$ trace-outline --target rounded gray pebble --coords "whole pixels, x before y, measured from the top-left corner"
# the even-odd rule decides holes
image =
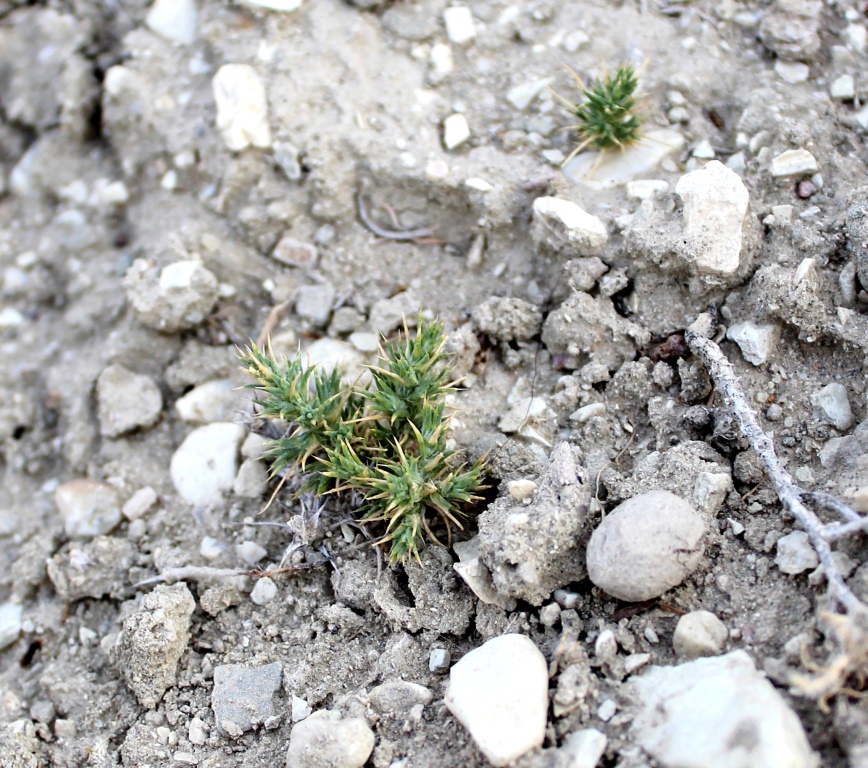
[[[591,535],[587,550],[587,567],[591,581],[611,596],[627,601],[640,601],[655,598],[679,584],[696,569],[703,555],[707,523],[700,513],[690,504],[669,491],[658,490],[644,493],[627,500],[613,510]]]

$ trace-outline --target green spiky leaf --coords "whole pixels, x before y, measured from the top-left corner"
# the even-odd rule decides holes
[[[614,75],[606,75],[595,80],[590,87],[583,87],[582,93],[584,101],[573,106],[573,114],[579,119],[578,128],[581,146],[590,145],[600,149],[624,148],[637,140],[641,125],[641,119],[636,112],[638,105],[635,95],[639,82],[633,66],[629,64],[624,64],[618,68]]]
[[[344,384],[339,368],[328,373],[303,363],[300,353],[281,364],[253,344],[240,355],[245,369],[256,381],[249,386],[258,392],[259,415],[285,424],[285,435],[270,443],[264,456],[271,461],[272,476],[290,470],[304,475],[303,491],[322,494],[354,489],[365,499],[360,512],[362,521],[383,526],[382,541],[390,543],[390,561],[403,561],[418,557],[425,534],[432,536],[428,522],[439,518],[448,526],[460,527],[467,508],[479,499],[484,469],[482,461],[469,468],[460,464],[456,452],[447,448],[451,416],[447,412],[444,399],[450,391],[442,323],[419,318],[416,334],[406,333],[397,341],[383,344],[378,365],[370,367],[372,378],[370,386],[357,390]]]

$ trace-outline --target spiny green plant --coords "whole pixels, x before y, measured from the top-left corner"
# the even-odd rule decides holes
[[[460,528],[468,506],[479,499],[484,468],[482,459],[470,467],[458,461],[457,452],[447,447],[451,417],[445,405],[445,396],[455,388],[448,378],[443,325],[420,317],[416,334],[411,335],[405,324],[404,336],[380,346],[379,365],[368,366],[372,380],[366,387],[344,385],[339,367],[328,373],[304,363],[300,350],[293,358],[278,363],[270,349],[267,353],[253,344],[239,354],[245,370],[254,378],[260,416],[286,423],[285,435],[269,443],[264,457],[271,461],[271,477],[293,472],[301,475],[300,491],[321,495],[355,489],[364,500],[360,512],[362,522],[385,524],[381,542],[390,542],[390,561],[419,560],[419,549],[425,537],[437,541],[428,522],[433,515],[440,518],[450,532],[452,524]]]
[[[633,66],[628,63],[620,66],[612,76],[605,72],[587,88],[577,74],[570,70],[582,93],[583,101],[575,103],[555,94],[568,107],[568,111],[577,118],[579,122],[567,128],[577,130],[580,141],[565,163],[589,145],[602,150],[627,147],[638,139],[641,126],[641,118],[637,111],[639,105],[635,95],[639,81]]]

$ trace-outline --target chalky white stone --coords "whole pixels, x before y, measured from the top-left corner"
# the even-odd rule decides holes
[[[222,504],[224,492],[231,490],[238,470],[238,455],[240,446],[246,434],[246,430],[238,425],[222,422],[217,422],[199,428],[190,433],[173,455],[170,467],[171,477],[176,489],[184,500],[198,507]]]
[[[293,727],[286,759],[286,768],[361,768],[368,760],[375,744],[375,736],[367,722],[361,717],[342,719],[338,712],[322,710],[307,717]]]
[[[777,553],[775,559],[776,564],[782,572],[791,575],[796,575],[815,568],[819,563],[819,559],[809,540],[807,533],[800,531],[793,532],[777,540]]]
[[[752,659],[743,651],[739,650],[722,656],[700,659],[672,667],[652,667],[631,681],[641,703],[641,709],[631,728],[631,736],[663,766],[734,768],[745,766],[762,766],[766,768],[817,768],[819,762],[809,745],[798,717],[762,673],[756,671]]]
[[[733,274],[739,269],[743,235],[742,229],[748,207],[749,193],[738,174],[717,161],[711,161],[702,168],[685,175],[678,181],[675,190],[684,202],[684,255],[700,273],[725,276]]]
[[[534,237],[551,242],[558,240],[575,251],[576,255],[589,256],[597,255],[603,251],[608,241],[608,235],[605,225],[599,218],[588,213],[575,203],[561,198],[543,196],[535,199],[533,205],[534,226],[539,234]],[[550,237],[543,236],[546,231],[550,232]]]
[[[265,148],[271,147],[272,139],[268,116],[268,108],[264,84],[254,69],[247,64],[226,64],[221,67],[213,78],[212,87],[217,109],[217,125],[228,148],[233,151],[240,151],[250,146]]]
[[[728,327],[726,337],[737,344],[746,360],[756,366],[764,364],[773,352],[780,338],[780,328],[773,324],[757,324],[751,321],[740,322]]]
[[[70,538],[87,539],[110,532],[121,520],[121,511],[116,492],[110,486],[88,479],[75,479],[59,486],[55,492],[55,501],[64,524],[66,535]]]
[[[770,168],[772,176],[777,178],[803,174],[807,174],[816,173],[819,169],[817,162],[813,155],[805,149],[797,149],[786,151],[772,159]]]
[[[450,670],[450,683],[445,699],[446,706],[468,731],[480,750],[494,766],[504,766],[542,744],[547,720],[548,698],[548,669],[544,656],[529,638],[516,634],[507,634],[494,638],[462,657]]]
[[[852,427],[855,421],[849,402],[846,386],[834,381],[810,396],[811,403],[814,408],[814,417],[830,424],[840,431],[846,431]]]
[[[195,0],[155,0],[146,17],[146,24],[153,31],[167,40],[184,44],[192,43],[196,36],[198,16]]]
[[[448,39],[454,44],[461,45],[467,43],[476,36],[476,31],[474,22],[470,8],[466,6],[454,6],[445,9],[443,16]]]
[[[22,626],[22,613],[23,609],[21,605],[10,602],[0,605],[0,650],[4,649],[16,641],[20,634]]]
[[[176,401],[175,407],[178,414],[182,420],[192,423],[208,423],[218,421],[229,421],[233,416],[235,411],[239,410],[240,405],[234,383],[228,378],[206,382],[195,387]]]
[[[689,612],[680,617],[673,636],[673,648],[678,656],[692,659],[704,656],[716,656],[722,653],[729,635],[727,628],[713,613],[703,610]]]
[[[463,114],[455,113],[445,119],[443,125],[443,141],[446,148],[451,150],[459,146],[469,139],[471,134],[468,122]]]
[[[700,563],[704,549],[704,540],[707,529],[707,522],[692,505],[669,491],[657,490],[640,494],[622,503],[608,514],[591,536],[587,551],[587,564],[590,581],[613,597],[628,601],[640,601],[657,597],[681,583]]]

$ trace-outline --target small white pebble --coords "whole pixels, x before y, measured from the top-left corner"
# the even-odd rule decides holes
[[[157,501],[157,495],[153,488],[148,486],[138,490],[122,507],[122,514],[130,521],[135,520],[143,516]]]
[[[510,481],[507,486],[510,496],[515,500],[520,502],[532,496],[538,486],[534,481],[526,479]]]
[[[469,139],[471,134],[468,122],[463,114],[455,113],[445,119],[443,125],[443,138],[444,144],[447,149],[454,149],[462,144]]]
[[[617,704],[610,698],[606,698],[597,710],[597,717],[604,722],[608,722],[615,714],[617,710]]]
[[[262,606],[270,602],[276,597],[278,590],[274,582],[269,577],[262,577],[257,580],[250,594],[251,600],[256,604]]]
[[[472,40],[476,35],[476,30],[472,14],[470,8],[466,6],[454,6],[446,9],[443,14],[448,39],[453,43],[458,45],[462,45]]]
[[[244,541],[236,546],[236,555],[250,565],[254,565],[263,559],[267,554],[267,550],[263,547],[255,542],[251,541]]]

